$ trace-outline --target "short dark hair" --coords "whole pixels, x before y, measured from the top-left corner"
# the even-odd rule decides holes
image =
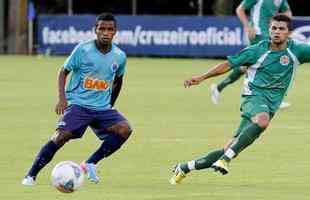
[[[278,14],[274,16],[273,16],[271,21],[279,21],[277,22],[283,21],[281,22],[286,22],[288,29],[290,32],[293,28],[292,26],[292,22],[291,18],[286,15],[282,14]]]
[[[114,16],[110,13],[102,13],[96,17],[96,22],[95,26],[97,26],[98,22],[101,21],[113,21],[115,25],[115,27],[117,26],[117,22]]]

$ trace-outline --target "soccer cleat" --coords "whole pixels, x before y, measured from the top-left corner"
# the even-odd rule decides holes
[[[223,159],[220,159],[218,160],[214,163],[212,164],[211,169],[212,167],[215,171],[215,172],[219,171],[222,175],[226,175],[229,172],[228,167],[228,162]]]
[[[169,182],[173,185],[180,184],[182,180],[186,177],[186,173],[182,171],[181,166],[180,168],[180,164],[177,164],[173,169],[173,173],[174,173]]]
[[[281,103],[279,108],[282,109],[289,108],[287,107],[291,106],[291,104],[287,102],[283,102]]]
[[[28,186],[32,186],[35,185],[35,181],[34,177],[28,176],[26,176],[22,181],[22,185]]]
[[[220,93],[217,88],[217,85],[215,84],[211,84],[210,88],[211,94],[211,99],[214,104],[218,104],[220,99]]]
[[[88,163],[82,162],[80,165],[81,168],[84,173],[87,174],[88,179],[89,181],[97,184],[98,182],[99,184],[99,178],[96,173],[96,168],[95,164],[91,163]]]

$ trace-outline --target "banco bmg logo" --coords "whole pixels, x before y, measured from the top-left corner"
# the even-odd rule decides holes
[[[299,42],[306,43],[310,45],[310,25],[305,25],[307,26],[302,26],[297,28],[293,30],[291,37],[295,40]]]

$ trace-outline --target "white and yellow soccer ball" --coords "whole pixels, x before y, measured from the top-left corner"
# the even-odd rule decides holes
[[[70,161],[63,161],[59,163],[53,168],[51,175],[51,181],[53,186],[59,191],[65,193],[71,193],[75,191],[77,189],[82,186],[84,179],[84,175],[82,170],[80,166],[74,162]]]

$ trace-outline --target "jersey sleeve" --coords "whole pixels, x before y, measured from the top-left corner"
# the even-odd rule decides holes
[[[285,12],[288,10],[290,10],[289,4],[288,4],[287,0],[283,0],[280,6],[279,11],[280,13]]]
[[[66,60],[64,64],[65,65],[63,65],[66,70],[71,71],[76,69],[80,67],[81,54],[81,50],[80,45],[77,45],[71,53],[69,57]]]
[[[232,56],[228,56],[227,59],[228,60],[230,64],[232,69],[236,68],[237,67],[244,66],[248,67],[256,62],[256,53],[257,55],[255,48],[256,50],[256,45],[254,45],[243,49],[237,54]]]
[[[119,76],[123,76],[125,74],[126,62],[127,62],[126,59],[127,61],[126,54],[124,53],[122,53],[120,57],[119,64],[119,66],[116,72],[116,75]]]
[[[241,3],[241,4],[245,11],[246,10],[250,10],[257,2],[257,0],[243,0]]]
[[[298,59],[300,63],[301,64],[306,62],[310,62],[310,45],[306,44],[302,44],[304,43],[298,45],[299,47],[300,55],[299,53]]]

